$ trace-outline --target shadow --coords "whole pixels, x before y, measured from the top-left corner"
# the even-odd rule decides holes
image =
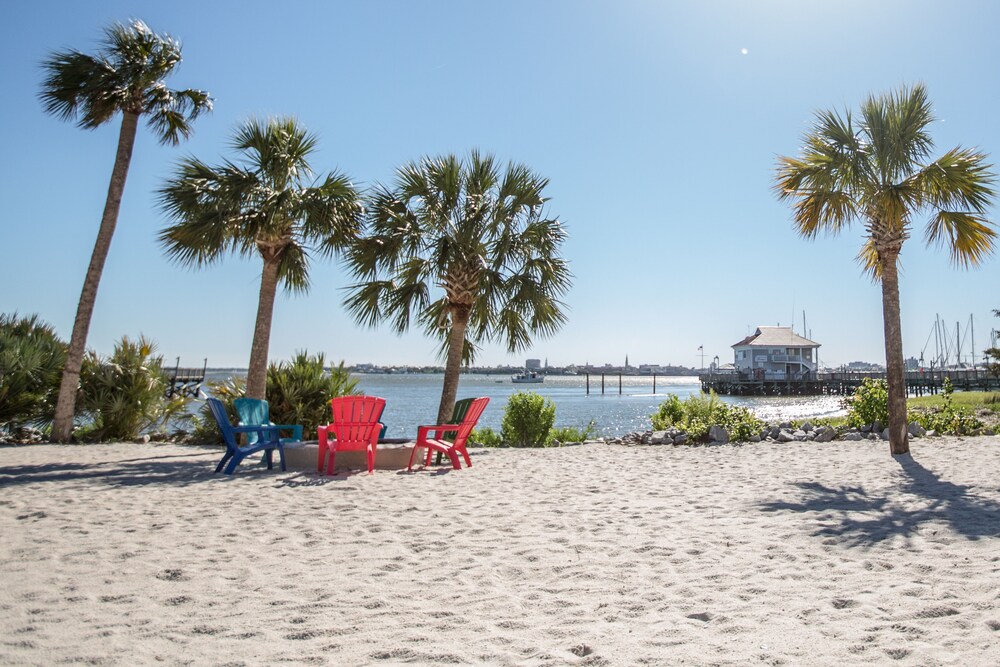
[[[194,451],[189,454],[167,455],[89,463],[66,462],[37,465],[0,465],[0,489],[28,484],[49,483],[61,483],[91,480],[99,480],[111,486],[126,487],[162,484],[184,486],[211,481],[257,480],[262,475],[282,475],[275,455],[275,467],[271,471],[255,457],[244,461],[237,469],[234,475],[214,474],[215,468],[223,453],[220,447],[219,451]],[[66,448],[67,457],[72,456],[72,448]]]
[[[818,537],[833,536],[843,538],[849,546],[869,546],[896,538],[908,541],[915,535],[936,525],[944,525],[956,533],[970,540],[1000,536],[1000,501],[977,495],[971,487],[957,484],[944,480],[936,473],[924,467],[909,455],[893,457],[901,471],[901,483],[885,494],[874,494],[859,486],[830,487],[814,482],[796,483],[792,485],[801,491],[800,500],[793,502],[781,501],[761,504],[761,510],[767,512],[784,512],[816,513],[816,521],[819,526],[812,534]]]

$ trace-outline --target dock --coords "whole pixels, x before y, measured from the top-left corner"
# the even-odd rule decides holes
[[[168,399],[176,397],[199,398],[202,385],[205,379],[207,368],[207,357],[202,368],[180,368],[180,358],[178,357],[174,369],[165,369],[167,384],[165,395]]]
[[[699,375],[702,391],[713,391],[720,395],[745,396],[843,395],[850,395],[867,379],[885,379],[885,372],[859,372],[839,371],[804,374],[800,376],[772,377],[762,377],[734,371],[716,371]],[[916,396],[939,393],[943,388],[945,378],[949,378],[956,390],[971,391],[1000,391],[1000,378],[983,369],[925,370],[907,371],[904,375],[907,393]]]

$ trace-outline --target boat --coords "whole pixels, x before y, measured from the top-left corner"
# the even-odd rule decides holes
[[[524,372],[512,376],[511,379],[512,383],[519,384],[540,383],[544,382],[544,376],[538,372],[525,370]]]

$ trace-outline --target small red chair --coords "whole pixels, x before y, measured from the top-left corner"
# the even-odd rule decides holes
[[[368,474],[373,473],[378,439],[382,426],[379,421],[386,403],[385,399],[372,396],[344,396],[331,399],[332,423],[317,428],[319,444],[318,459],[318,473],[323,474],[325,464],[325,474],[333,474],[336,451],[367,451]],[[329,452],[329,461],[325,461]]]
[[[409,460],[408,470],[412,470],[412,465],[418,448],[426,448],[426,454],[425,467],[430,465],[433,451],[437,451],[446,454],[450,459],[454,469],[460,469],[459,454],[463,457],[467,466],[471,467],[472,463],[466,448],[468,438],[489,401],[488,396],[473,399],[462,421],[458,424],[451,424],[424,426],[418,426],[418,436]],[[453,432],[454,436],[452,441],[444,439],[447,432]],[[433,438],[427,437],[431,433],[435,434]]]

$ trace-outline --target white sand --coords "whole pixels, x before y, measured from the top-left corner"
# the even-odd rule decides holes
[[[471,470],[410,473],[391,471],[321,478],[242,466],[233,479],[211,474],[219,453],[200,448],[130,445],[0,447],[0,664],[257,664],[742,665],[997,665],[1000,652],[1000,438],[916,440],[911,461],[893,460],[885,443],[851,443],[639,448],[596,445],[537,451],[474,450]]]

